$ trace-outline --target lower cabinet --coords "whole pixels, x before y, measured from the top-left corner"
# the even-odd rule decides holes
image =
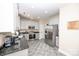
[[[29,34],[25,34],[25,36],[26,40],[29,40]]]
[[[36,38],[34,39],[39,39],[39,33],[36,33]]]

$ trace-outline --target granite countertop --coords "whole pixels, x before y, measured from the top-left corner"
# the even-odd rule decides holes
[[[10,47],[5,48],[4,46],[4,48],[0,50],[0,55],[2,56],[16,52],[29,48],[28,43],[26,39],[26,37],[25,39],[24,37],[20,39],[20,45],[16,46],[18,47],[16,48],[15,49],[16,45],[14,45]]]
[[[19,31],[29,32],[33,31],[31,32],[39,32],[39,29],[20,29]]]

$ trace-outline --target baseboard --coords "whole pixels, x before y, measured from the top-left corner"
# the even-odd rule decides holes
[[[58,51],[63,54],[67,56],[73,56],[68,53],[60,49]]]

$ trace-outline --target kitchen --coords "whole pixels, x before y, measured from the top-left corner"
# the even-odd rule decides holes
[[[13,2],[9,0],[10,1],[4,0],[6,1],[2,0],[3,2],[0,1],[1,2],[0,5],[1,9],[0,7],[0,56],[75,56],[79,56],[79,25],[79,3],[70,3],[72,2],[67,3],[66,0],[64,4],[60,3],[59,5],[58,2],[54,4],[52,0],[51,1],[47,0],[49,1],[38,0],[30,2],[30,0],[29,0],[25,2],[24,0],[17,2]],[[8,58],[12,59],[10,57]]]
[[[31,56],[35,55],[34,56],[38,55],[39,56],[40,55],[45,55],[43,56],[47,55],[64,55],[60,53],[59,54],[58,50],[59,46],[58,31],[59,17],[59,7],[60,5],[59,4],[57,5],[56,6],[53,4],[48,4],[50,3],[45,4],[41,3],[41,6],[39,2],[39,4],[35,3],[30,3],[32,4],[28,3],[27,4],[25,3],[19,3],[17,4],[18,6],[19,19],[17,21],[18,25],[17,28],[21,30],[20,31],[28,32],[28,34],[25,34],[25,36],[27,39],[29,47],[28,51],[28,55]],[[53,10],[56,12],[53,12],[53,16],[52,17],[52,13],[51,13],[53,9],[50,7],[55,6],[56,10],[57,11]],[[57,51],[57,52],[54,53],[54,54],[50,54],[50,50],[48,49],[51,49],[52,50],[51,53],[52,53],[53,49],[56,51]],[[46,48],[47,47],[42,46],[45,45],[42,43],[48,44],[44,46],[50,45],[49,46],[51,47],[50,48]],[[42,54],[42,52],[41,54],[42,50],[41,47],[44,47],[43,50],[44,53]],[[45,47],[47,50],[48,52],[45,53]],[[56,48],[51,48],[52,47],[54,47]],[[18,22],[19,20],[19,24]],[[20,27],[19,25],[20,23]],[[41,52],[39,51],[41,50]],[[44,7],[46,8],[43,8]]]
[[[12,11],[10,12],[15,11],[12,14],[13,19],[12,21],[10,19],[11,23],[13,20],[14,23],[13,22],[11,26],[8,26],[12,28],[8,28],[12,31],[10,33],[7,29],[7,32],[0,32],[1,36],[1,40],[2,38],[1,43],[2,41],[1,45],[2,43],[0,50],[0,55],[11,56],[17,56],[15,55],[23,56],[21,55],[26,56],[41,55],[53,55],[51,56],[56,55],[56,56],[59,55],[64,55],[58,52],[59,45],[58,47],[58,31],[59,15],[59,4],[57,5],[47,3],[49,4],[40,4],[42,5],[35,3],[37,4],[33,4],[27,3],[28,4],[22,3],[15,3],[11,6],[8,7],[12,8]],[[43,53],[39,53],[41,49],[43,47],[39,48],[40,49],[38,53],[38,51],[37,47],[35,45],[39,46],[41,43],[41,46],[45,45],[44,44],[46,45],[44,46],[51,47],[46,49],[48,50],[44,51],[45,49],[45,47],[43,48],[43,52],[45,53],[41,54]],[[55,53],[53,54],[48,54],[50,53],[50,48],[51,50],[51,52]],[[55,12],[55,9],[54,10],[55,6],[57,8]],[[54,12],[52,13],[51,13],[53,9]],[[50,8],[53,6],[54,8]],[[37,52],[35,51],[36,49],[37,51]],[[54,50],[55,52],[52,51]],[[32,46],[33,44],[34,46]],[[44,7],[46,8],[43,8]],[[36,41],[36,44],[35,43]],[[52,48],[53,47],[55,48]],[[49,52],[46,52],[47,51]]]

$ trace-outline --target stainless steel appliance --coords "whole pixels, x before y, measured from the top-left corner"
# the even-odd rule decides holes
[[[56,38],[58,35],[58,25],[57,24],[55,25],[48,25],[52,27],[52,29],[51,29],[48,27],[45,31],[45,42],[49,45],[53,47],[57,47],[56,46],[58,47],[57,42],[56,44],[57,39]]]

